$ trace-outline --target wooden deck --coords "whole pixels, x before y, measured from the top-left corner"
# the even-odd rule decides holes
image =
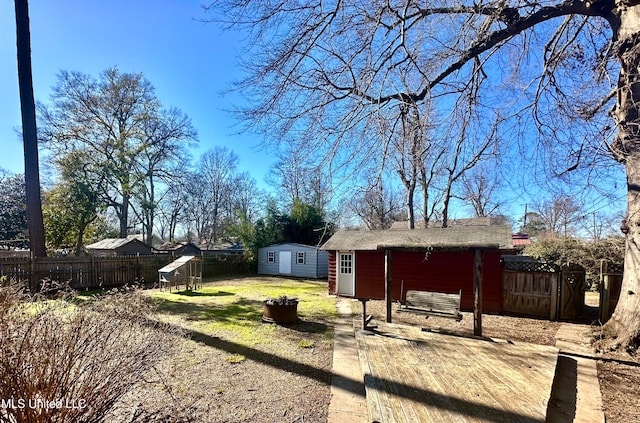
[[[379,325],[376,334],[368,334],[360,330],[356,335],[360,361],[364,377],[368,409],[372,422],[544,422],[555,372],[558,352],[557,348],[523,343],[496,342],[431,332],[424,332],[415,327],[375,322]]]

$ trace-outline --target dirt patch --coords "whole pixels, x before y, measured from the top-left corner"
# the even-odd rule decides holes
[[[618,352],[605,354],[597,365],[604,410],[607,423],[617,423],[640,422],[640,357]]]
[[[528,342],[543,345],[555,345],[554,337],[560,325],[558,322],[551,322],[546,320],[506,316],[482,315],[482,335],[488,337],[516,341]],[[395,302],[392,306],[392,322],[397,323],[403,323],[427,328],[434,330],[449,331],[470,336],[473,336],[473,313],[463,312],[463,319],[459,323],[452,319],[437,317],[430,317],[426,319],[424,315],[404,312],[398,312],[399,305]],[[384,301],[368,301],[367,306],[367,314],[374,316],[374,320],[384,321],[386,314],[386,305]],[[354,313],[361,314],[362,310],[359,302],[353,302],[352,309]]]
[[[326,283],[313,288],[313,282],[297,281],[302,291],[299,313],[300,321],[294,324],[282,325],[261,322],[265,283],[268,292],[272,286],[273,296],[282,295],[279,290],[286,289],[285,281],[274,278],[245,278],[206,284],[203,290],[169,296],[165,292],[160,307],[160,315],[189,330],[189,340],[184,341],[180,354],[163,365],[166,375],[165,383],[170,387],[173,397],[165,406],[174,410],[169,419],[199,422],[326,422],[330,399],[333,341],[333,326],[332,319],[335,315],[335,300],[326,297]],[[311,302],[305,295],[320,296],[333,307],[334,315],[328,315],[321,309],[310,310],[304,307]],[[137,398],[148,398],[153,395],[164,398],[156,387],[127,400],[135,407]]]

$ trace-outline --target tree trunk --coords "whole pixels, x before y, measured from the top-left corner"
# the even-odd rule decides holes
[[[414,201],[415,183],[411,183],[406,185],[407,192],[406,196],[407,204],[408,229],[414,229],[415,227]]]
[[[623,223],[622,231],[626,233],[626,247],[624,265],[624,274],[618,304],[611,318],[605,326],[616,334],[616,339],[612,341],[611,348],[616,348],[621,345],[625,347],[636,348],[640,345],[640,153],[636,153],[632,156],[627,156],[626,162],[628,189],[627,199],[628,203],[627,210],[627,217]]]
[[[46,257],[45,234],[42,212],[39,173],[38,145],[37,136],[36,119],[32,80],[31,55],[28,4],[27,0],[15,0],[17,43],[17,60],[22,119],[22,126],[25,162],[25,179],[27,211],[27,217],[31,254],[35,257]]]
[[[621,68],[619,77],[617,105],[612,114],[617,124],[618,132],[611,148],[619,160],[625,164],[627,175],[627,215],[621,228],[626,236],[626,247],[623,280],[619,300],[614,313],[605,327],[617,334],[613,347],[620,346],[633,348],[640,346],[640,7],[636,1],[620,1],[620,27],[616,28],[619,41],[617,55]]]
[[[420,167],[420,182],[423,200],[422,208],[423,218],[423,223],[425,229],[429,227],[430,214],[429,213],[429,194],[427,178],[426,171],[424,163],[422,163]]]
[[[80,256],[82,252],[83,242],[83,238],[85,230],[87,225],[86,226],[83,222],[79,228],[78,227],[78,231],[76,239],[76,244],[74,250],[74,254],[77,258],[78,257]]]
[[[120,227],[120,235],[119,233],[120,238],[126,238],[128,233],[128,222],[129,200],[129,196],[123,196],[122,201],[119,207],[120,209],[119,217],[120,223],[119,221]]]

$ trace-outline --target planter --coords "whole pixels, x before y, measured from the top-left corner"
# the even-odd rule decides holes
[[[281,297],[277,299],[268,299],[263,302],[264,306],[262,321],[264,322],[281,324],[294,323],[298,321],[297,311],[298,301],[297,299],[292,299],[285,297]]]

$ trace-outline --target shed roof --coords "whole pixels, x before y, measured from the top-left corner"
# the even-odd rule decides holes
[[[498,225],[505,220],[501,218],[491,217],[485,217],[464,218],[454,219],[450,219],[448,222],[448,227],[461,226],[483,226]],[[394,221],[389,229],[393,230],[408,230],[408,221],[405,220],[401,221]],[[430,221],[428,227],[433,228],[441,228],[443,222],[437,221]],[[415,229],[424,229],[425,226],[424,221],[418,220],[414,222]]]
[[[433,228],[408,230],[404,231],[392,230],[344,230],[336,232],[321,248],[325,250],[376,250],[389,248],[394,249],[456,249],[479,248],[490,248],[501,249],[512,248],[511,233],[511,226],[503,225],[488,226]]]
[[[286,246],[303,248],[312,249],[318,249],[318,247],[317,246],[298,243],[288,242],[290,243],[284,243],[272,244],[268,246],[259,248],[261,249],[265,249],[277,247],[282,247]]]
[[[136,239],[132,238],[108,238],[97,242],[90,244],[86,246],[87,249],[104,250],[114,250],[118,248],[133,242],[138,243],[142,243]]]
[[[168,273],[172,272],[195,258],[195,256],[182,256],[171,263],[165,266],[158,270],[159,273]]]
[[[200,250],[200,248],[196,245],[194,243],[184,242],[172,243],[174,242],[166,242],[156,247],[156,250],[161,251],[176,251],[190,246],[195,249]]]

